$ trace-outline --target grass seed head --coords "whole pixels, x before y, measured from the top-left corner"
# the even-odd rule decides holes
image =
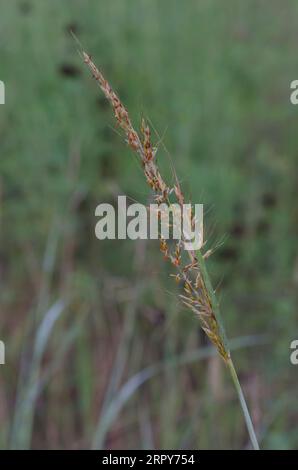
[[[185,201],[184,196],[177,178],[173,187],[168,186],[162,177],[157,166],[155,156],[157,148],[152,145],[150,128],[144,118],[141,122],[140,135],[136,132],[133,126],[128,113],[125,107],[106,79],[98,69],[88,54],[83,52],[84,62],[89,68],[94,78],[100,87],[113,109],[117,123],[124,132],[126,142],[130,147],[138,156],[142,165],[146,181],[154,193],[155,200],[160,204],[165,202],[170,208],[171,204],[169,197],[170,194],[174,194],[176,203],[182,207]],[[163,254],[165,260],[169,260],[174,265],[178,272],[174,276],[177,282],[184,281],[184,291],[185,295],[180,296],[184,304],[190,309],[195,312],[201,322],[202,328],[211,341],[217,348],[219,353],[224,360],[228,361],[230,355],[224,342],[216,316],[214,312],[210,293],[210,289],[206,288],[204,277],[201,272],[201,268],[196,256],[195,252],[182,253],[181,243],[177,244],[172,252],[166,241],[160,236],[160,250]],[[191,262],[186,263],[187,255],[191,258]],[[192,226],[194,222],[194,216],[191,212]],[[205,257],[207,258],[210,253],[206,252]]]

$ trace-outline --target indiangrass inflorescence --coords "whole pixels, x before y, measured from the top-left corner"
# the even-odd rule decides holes
[[[204,254],[199,250],[185,251],[183,237],[172,247],[164,238],[160,237],[160,249],[164,256],[176,269],[176,273],[173,275],[176,281],[183,284],[184,294],[180,296],[184,304],[198,315],[203,329],[214,345],[230,371],[241,405],[252,444],[254,449],[259,448],[252,422],[249,413],[232,360],[221,317],[218,302],[210,281],[205,261],[211,252],[209,250]],[[124,131],[126,142],[138,156],[142,166],[147,183],[153,191],[156,204],[167,204],[169,208],[178,203],[181,208],[186,201],[177,178],[172,186],[168,185],[162,177],[156,163],[157,148],[152,145],[150,127],[146,121],[142,118],[140,133],[135,130],[126,109],[107,81],[86,52],[82,51],[84,61],[91,71],[93,76],[113,108],[118,125]],[[194,215],[190,214],[191,227],[195,224]]]

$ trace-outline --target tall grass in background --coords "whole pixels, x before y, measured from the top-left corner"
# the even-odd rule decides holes
[[[297,375],[290,364],[288,344],[295,338],[297,294],[297,109],[289,103],[289,82],[297,77],[297,4],[288,0],[267,2],[232,0],[222,9],[222,1],[134,0],[68,1],[13,0],[1,3],[0,32],[0,78],[6,85],[6,105],[0,107],[0,198],[1,212],[0,275],[1,289],[0,338],[6,345],[6,365],[0,367],[0,447],[67,448],[107,447],[112,448],[238,448],[248,446],[247,435],[234,390],[219,360],[192,316],[177,300],[167,266],[153,243],[99,242],[94,238],[94,208],[102,201],[114,203],[117,193],[145,203],[148,197],[141,172],[113,131],[114,124],[105,100],[88,87],[69,32],[71,28],[89,46],[128,107],[135,123],[147,113],[168,147],[186,195],[194,201],[202,201],[207,209],[205,219],[211,246],[220,242],[223,233],[226,241],[208,263],[208,269],[214,281],[231,341],[237,348],[237,369],[262,448],[298,448],[296,401]],[[64,309],[53,324],[37,367],[32,355],[40,327],[54,305],[64,305]],[[38,393],[30,406],[31,424],[25,435],[21,396],[26,396],[31,373],[38,385]],[[52,271],[46,282],[45,255],[45,246],[52,246]],[[171,178],[166,159],[160,158],[159,167],[166,180]],[[256,336],[256,332],[267,333],[270,343]],[[57,243],[48,242],[54,232]]]

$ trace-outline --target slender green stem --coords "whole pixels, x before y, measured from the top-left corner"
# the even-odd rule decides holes
[[[222,339],[228,355],[228,359],[225,361],[228,367],[231,374],[232,379],[236,389],[242,410],[248,431],[252,444],[254,450],[259,450],[259,446],[254,429],[252,421],[250,415],[242,390],[234,365],[232,360],[230,356],[230,352],[227,338],[217,299],[215,293],[213,289],[205,261],[200,251],[201,250],[197,250],[196,255],[201,272],[203,278],[210,297],[213,309],[214,314],[216,318],[219,328],[220,334]]]
[[[232,379],[236,389],[241,406],[245,420],[248,431],[254,450],[259,450],[259,445],[256,436],[254,428],[250,415],[243,392],[233,363],[232,358],[228,358],[227,365],[231,374]]]

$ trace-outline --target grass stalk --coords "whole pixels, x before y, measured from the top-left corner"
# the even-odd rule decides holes
[[[230,351],[217,299],[210,280],[205,260],[209,257],[210,251],[203,254],[201,250],[193,251],[185,250],[184,240],[183,236],[175,245],[173,249],[160,234],[160,249],[165,259],[175,267],[177,274],[173,276],[183,289],[184,294],[179,296],[184,304],[198,316],[203,330],[217,349],[219,354],[229,368],[240,402],[251,441],[254,449],[259,449],[254,429],[240,384],[231,358]],[[156,156],[158,149],[152,142],[150,128],[146,120],[142,119],[140,130],[136,131],[133,125],[128,112],[122,102],[109,83],[87,53],[82,49],[81,54],[83,59],[103,93],[112,106],[118,126],[123,132],[125,141],[137,156],[143,170],[146,181],[153,193],[155,200],[159,207],[164,204],[170,209],[177,203],[182,210],[185,203],[185,198],[177,177],[174,171],[174,181],[169,185],[162,176],[157,165]],[[191,227],[195,225],[194,215],[190,214]]]
[[[252,421],[240,383],[238,377],[234,364],[232,360],[229,347],[227,338],[216,295],[213,289],[209,275],[204,258],[199,250],[197,250],[196,255],[202,276],[210,297],[212,305],[212,309],[216,318],[218,325],[220,334],[224,344],[225,348],[228,352],[228,356],[225,361],[232,378],[232,380],[236,390],[243,414],[249,435],[252,445],[254,450],[259,450],[259,446],[254,428]]]
[[[259,450],[259,446],[252,421],[246,402],[240,383],[238,377],[234,364],[231,357],[227,360],[227,365],[231,375],[239,400],[245,421],[250,438],[252,445],[254,450]]]

